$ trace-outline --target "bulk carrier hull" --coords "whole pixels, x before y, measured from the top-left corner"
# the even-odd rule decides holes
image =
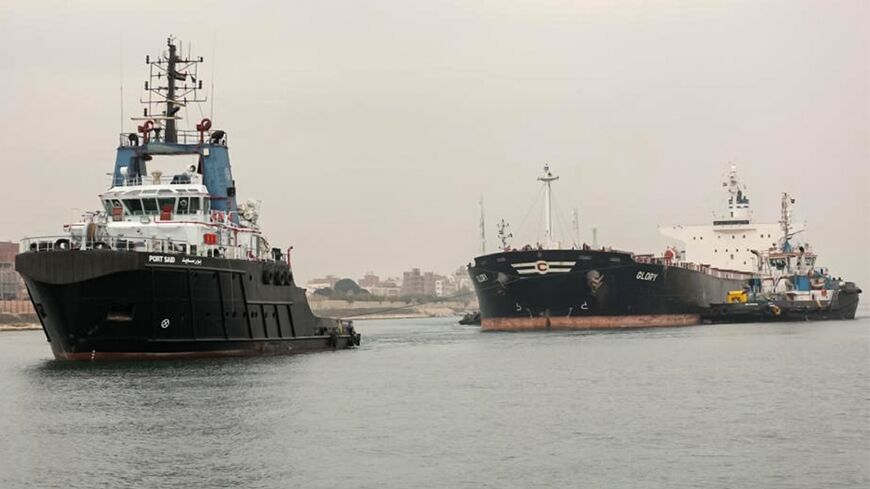
[[[711,270],[685,265],[636,261],[630,253],[611,251],[583,250],[531,250],[502,252],[476,257],[469,270],[479,302],[482,330],[600,329],[686,326],[700,324],[702,313],[713,303],[721,302],[730,290],[740,289],[746,282],[740,274]]]
[[[178,358],[283,354],[351,347],[359,343],[359,336],[348,322],[314,316],[307,302],[304,290],[295,286],[287,265],[246,260],[111,250],[26,251],[16,257],[16,269],[23,277],[55,358],[63,360],[100,360]]]

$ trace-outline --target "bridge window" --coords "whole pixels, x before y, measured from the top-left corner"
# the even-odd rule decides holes
[[[156,200],[153,198],[146,198],[142,200],[144,213],[151,215],[158,213],[158,208]]]
[[[142,202],[138,199],[125,199],[124,203],[126,206],[129,213],[133,215],[143,215],[143,209]]]
[[[190,200],[189,210],[189,214],[196,214],[199,212],[201,199],[198,197],[191,197]]]
[[[175,208],[175,198],[157,198],[158,202],[159,210],[160,211],[167,207],[169,208],[171,213]]]

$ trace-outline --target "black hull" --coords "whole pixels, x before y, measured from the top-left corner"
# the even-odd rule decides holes
[[[706,322],[717,323],[774,322],[789,322],[835,320],[854,320],[858,307],[861,290],[853,285],[850,287],[836,291],[830,303],[823,304],[812,301],[794,301],[778,300],[728,304],[718,304],[714,305],[701,315]]]
[[[638,262],[628,253],[585,250],[533,250],[497,253],[476,258],[469,270],[480,305],[482,329],[489,330],[621,328],[628,327],[682,326],[700,324],[702,312],[708,309],[711,303],[722,302],[730,290],[740,290],[745,282],[741,276],[722,274],[718,275],[677,266]]]
[[[355,346],[360,338],[345,321],[315,316],[310,309],[303,290],[295,286],[286,265],[240,260],[104,250],[27,252],[16,256],[16,268],[23,277],[55,358],[66,360],[79,360],[239,356],[296,353]]]

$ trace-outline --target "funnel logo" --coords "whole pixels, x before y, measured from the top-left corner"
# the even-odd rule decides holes
[[[533,262],[515,263],[511,264],[518,274],[523,275],[557,273],[569,273],[576,262],[572,261],[549,262],[544,260],[538,260],[540,261]]]

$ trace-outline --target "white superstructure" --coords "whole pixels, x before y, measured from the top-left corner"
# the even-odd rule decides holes
[[[724,212],[714,214],[712,225],[680,225],[660,228],[661,233],[680,242],[680,258],[685,261],[706,265],[723,270],[731,270],[749,272],[757,271],[760,265],[757,253],[778,247],[782,236],[781,223],[753,223],[752,210],[745,186],[738,180],[736,166],[732,165],[723,185],[727,193],[727,205]],[[792,234],[802,231],[803,225],[796,225],[791,230]]]

